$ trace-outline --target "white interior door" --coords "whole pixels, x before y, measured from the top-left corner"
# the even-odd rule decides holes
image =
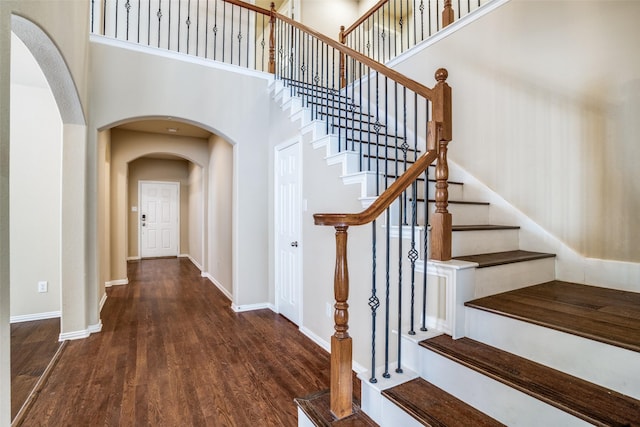
[[[300,142],[276,150],[276,183],[276,210],[275,214],[276,226],[276,273],[277,307],[279,312],[297,325],[300,319],[302,286],[301,279],[301,265],[302,257],[300,236],[301,224],[301,163]]]
[[[179,249],[179,211],[178,207],[179,195],[179,183],[168,182],[139,181],[139,206],[140,258],[171,256],[177,256]]]

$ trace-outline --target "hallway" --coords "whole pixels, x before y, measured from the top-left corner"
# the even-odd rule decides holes
[[[24,421],[23,426],[72,426],[97,425],[120,426],[297,426],[296,408],[293,399],[327,388],[329,383],[329,355],[298,331],[297,327],[281,316],[268,310],[234,314],[228,301],[186,258],[145,260],[128,264],[129,285],[109,288],[107,301],[102,311],[103,331],[84,340],[69,342],[61,358]]]

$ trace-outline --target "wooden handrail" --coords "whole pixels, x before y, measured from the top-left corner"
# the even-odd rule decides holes
[[[314,219],[315,225],[332,226],[336,227],[341,226],[354,226],[363,225],[371,222],[381,215],[387,207],[389,207],[424,171],[438,156],[437,150],[431,150],[426,152],[420,157],[416,161],[413,165],[387,188],[368,208],[361,212],[357,213],[319,213],[313,215]]]
[[[378,10],[388,2],[388,0],[381,0],[378,2],[349,27],[343,32],[345,37],[353,31],[361,24],[374,14]]]
[[[263,8],[240,0],[222,0],[225,2],[249,9],[258,13],[260,13],[266,15],[271,15],[271,11],[268,9]]]
[[[324,43],[334,48],[341,53],[354,59],[375,71],[404,86],[408,89],[427,99],[431,100],[435,99],[434,90],[362,54],[321,33],[282,14],[276,13],[276,17],[294,27],[299,29],[320,40]]]

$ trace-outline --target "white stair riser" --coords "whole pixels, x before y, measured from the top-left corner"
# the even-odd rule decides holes
[[[453,225],[468,225],[489,224],[489,205],[457,204],[452,203],[448,205],[448,211],[452,216]],[[423,202],[419,202],[417,208],[417,220],[418,224],[424,224],[424,206]],[[397,220],[399,212],[396,202],[392,207],[391,212],[391,218],[392,224],[398,224]],[[430,201],[429,205],[430,215],[435,211],[435,203]],[[406,213],[409,220],[411,213],[411,209]],[[409,209],[412,205],[408,204]]]
[[[640,399],[640,361],[639,353],[518,320],[467,307],[466,311],[466,336],[473,339],[545,365],[602,386],[630,396],[636,399]]]
[[[541,283],[547,282],[555,279],[555,258],[546,258],[531,261],[519,262],[490,267],[480,268],[476,269],[475,298],[478,298]]]
[[[454,231],[452,234],[452,257],[468,255],[516,250],[519,248],[519,229],[508,229],[506,230],[484,230],[462,231]]]
[[[503,384],[424,348],[421,376],[433,384],[499,421],[511,427],[569,426],[585,426],[589,424],[571,415],[526,394]]]

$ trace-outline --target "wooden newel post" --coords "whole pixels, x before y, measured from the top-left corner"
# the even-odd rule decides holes
[[[454,12],[452,7],[451,0],[445,0],[444,7],[442,14],[442,24],[443,28],[449,25],[454,22]]]
[[[430,242],[431,258],[435,260],[446,261],[451,259],[452,218],[447,209],[448,203],[448,186],[447,182],[449,173],[448,169],[447,156],[448,143],[452,140],[451,105],[451,89],[446,82],[449,73],[444,69],[438,69],[435,76],[438,82],[434,89],[436,95],[433,106],[433,123],[429,129],[430,133],[435,132],[435,141],[438,151],[438,157],[435,174],[436,182],[435,198],[436,210],[431,219],[431,238]]]
[[[352,375],[352,340],[348,333],[348,323],[349,317],[348,310],[349,282],[347,262],[347,232],[348,226],[336,226],[336,260],[334,280],[335,308],[334,314],[335,332],[331,339],[331,372],[330,399],[331,411],[336,418],[341,419],[352,414],[353,410],[352,401],[353,390]]]
[[[344,53],[340,53],[339,67],[340,83],[340,88],[344,88],[346,86],[345,65],[345,57]],[[345,27],[341,25],[339,36],[339,42],[344,45],[346,41],[344,31],[345,33]]]
[[[275,34],[276,14],[275,3],[271,1],[270,10],[270,20],[269,22],[270,26],[269,43],[269,57],[268,72],[275,75]]]

